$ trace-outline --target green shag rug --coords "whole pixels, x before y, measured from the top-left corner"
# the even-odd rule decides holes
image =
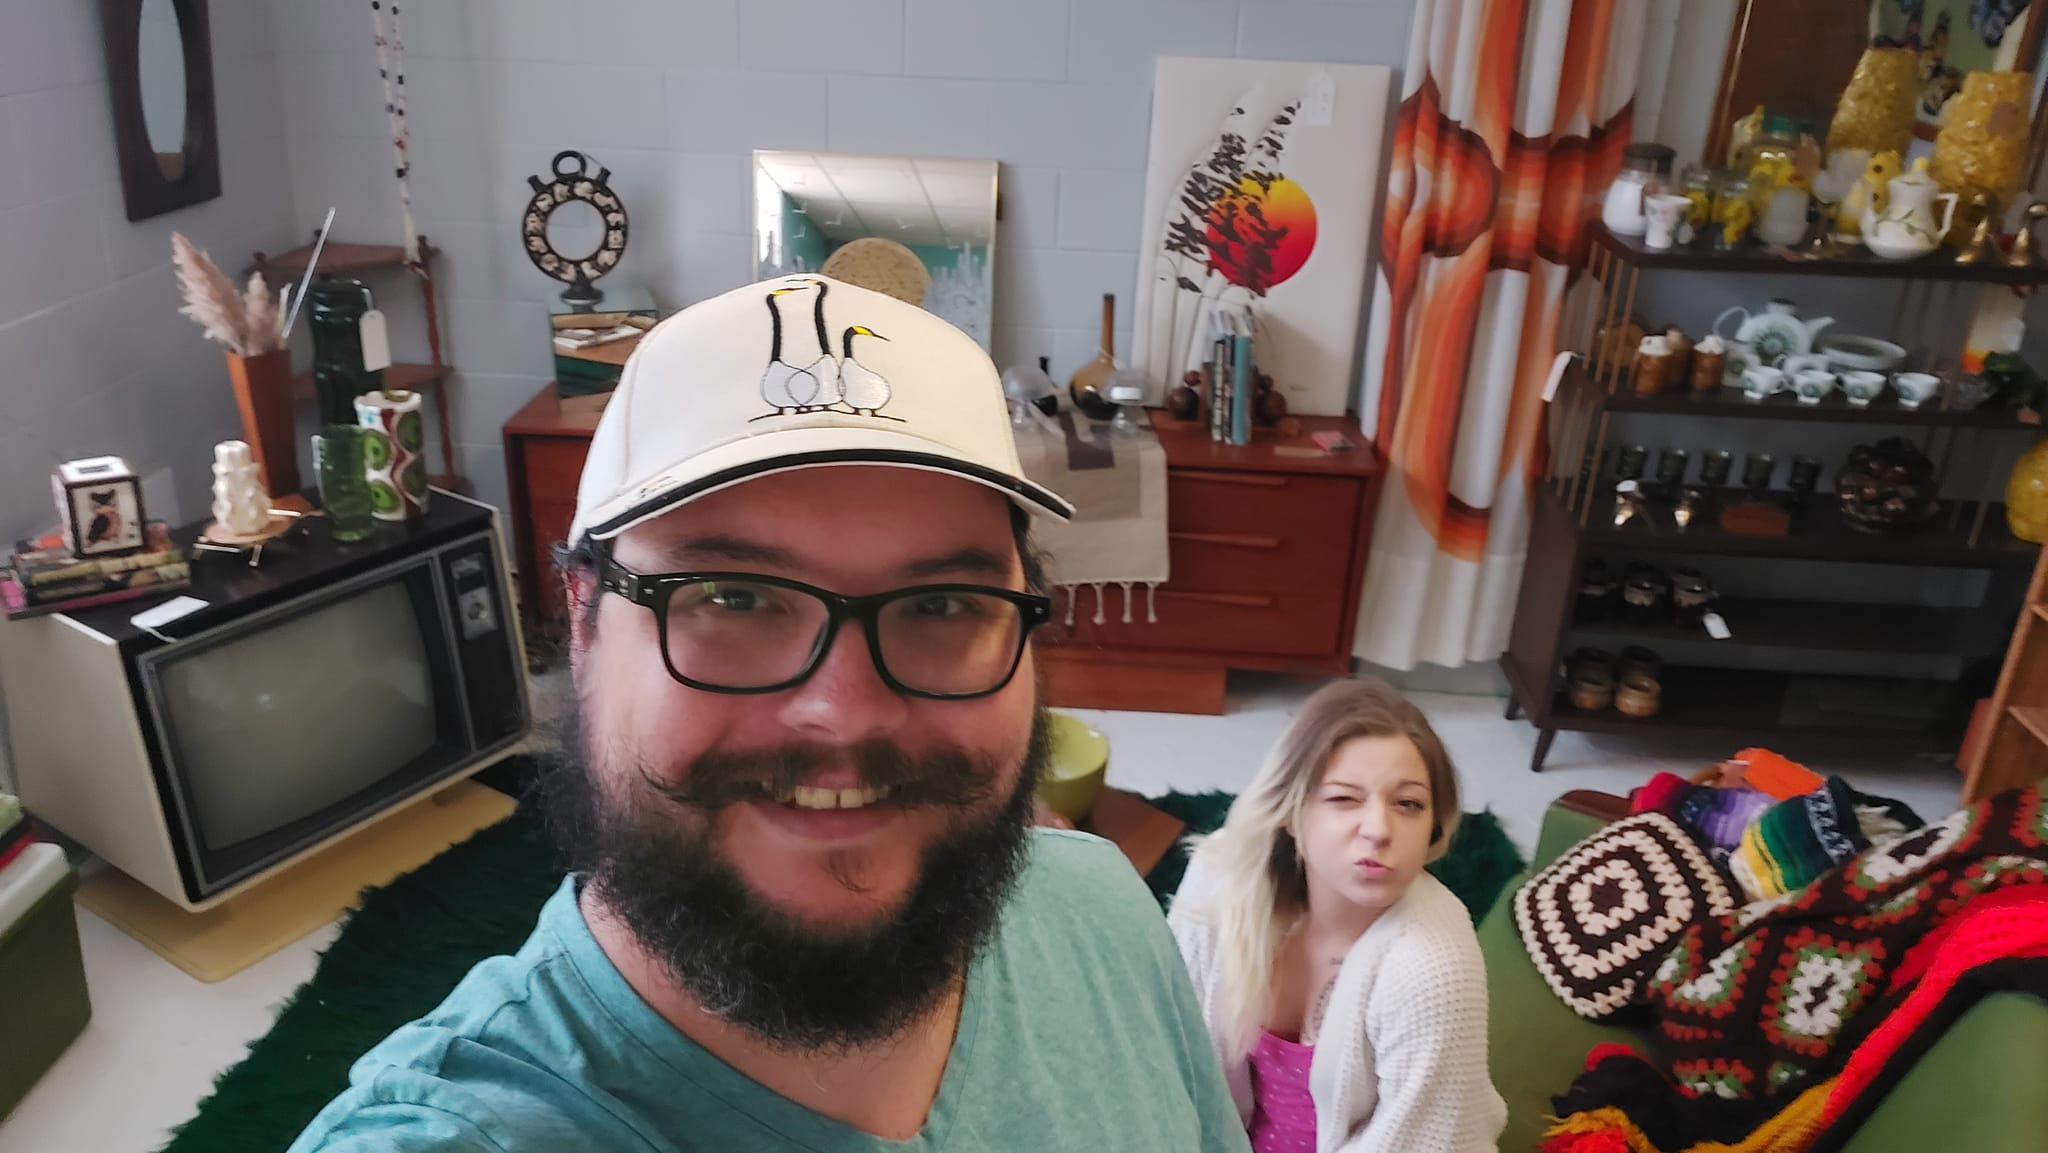
[[[538,818],[523,806],[513,817],[476,835],[386,886],[367,891],[309,980],[283,1005],[270,1032],[252,1044],[246,1058],[221,1076],[195,1116],[177,1131],[163,1153],[231,1153],[285,1149],[317,1112],[345,1087],[352,1062],[397,1027],[433,1009],[478,960],[517,951],[531,931],[541,906],[558,885],[563,869]],[[1492,813],[1465,814],[1448,855],[1429,868],[1471,909],[1475,925],[1524,863]],[[1171,794],[1152,802],[1201,833],[1219,826],[1233,797],[1219,793]],[[1181,881],[1187,853],[1178,845],[1145,879],[1164,906]]]

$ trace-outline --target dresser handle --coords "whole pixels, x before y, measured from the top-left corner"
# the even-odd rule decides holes
[[[1274,608],[1276,599],[1269,595],[1192,592],[1177,592],[1163,585],[1158,591],[1161,598],[1176,598],[1184,600],[1246,608]]]
[[[1288,476],[1271,474],[1211,471],[1192,469],[1173,469],[1170,475],[1174,478],[1247,487],[1278,488],[1287,487],[1290,482]]]
[[[1283,543],[1280,537],[1237,534],[1187,532],[1169,532],[1170,539],[1189,542],[1241,548],[1271,550],[1278,549]]]

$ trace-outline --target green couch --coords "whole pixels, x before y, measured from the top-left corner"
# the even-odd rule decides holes
[[[2018,993],[1998,993],[1969,1010],[1890,1093],[1846,1147],[1846,1153],[1927,1153],[1934,1150],[1967,1150],[1971,1153],[2037,1153],[2048,1148],[2048,1002]],[[1538,1147],[1554,1095],[1563,1091],[1583,1068],[1584,1055],[1600,1041],[1620,1041],[1648,1051],[1647,1031],[1606,1026],[1577,1016],[1552,993],[1527,955],[1514,923],[1512,895],[1527,875],[1510,883],[1477,930],[1488,969],[1490,1066],[1494,1084],[1507,1102],[1510,1118],[1500,1144],[1501,1153],[1525,1153]],[[1606,794],[1578,791],[1562,798],[1547,811],[1531,872],[1538,870],[1607,821],[1626,813],[1626,803]]]

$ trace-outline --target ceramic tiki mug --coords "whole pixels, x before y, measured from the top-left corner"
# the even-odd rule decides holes
[[[401,521],[424,515],[428,496],[428,482],[423,447],[422,393],[408,391],[363,393],[354,399],[359,425],[366,430],[362,450],[373,515],[380,520]]]

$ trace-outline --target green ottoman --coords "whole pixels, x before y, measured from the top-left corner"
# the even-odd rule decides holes
[[[72,898],[77,880],[59,846],[41,843],[32,845],[0,872],[0,992],[1,1035],[7,1039],[0,1046],[0,1117],[4,1119],[85,1027],[91,1014]]]

